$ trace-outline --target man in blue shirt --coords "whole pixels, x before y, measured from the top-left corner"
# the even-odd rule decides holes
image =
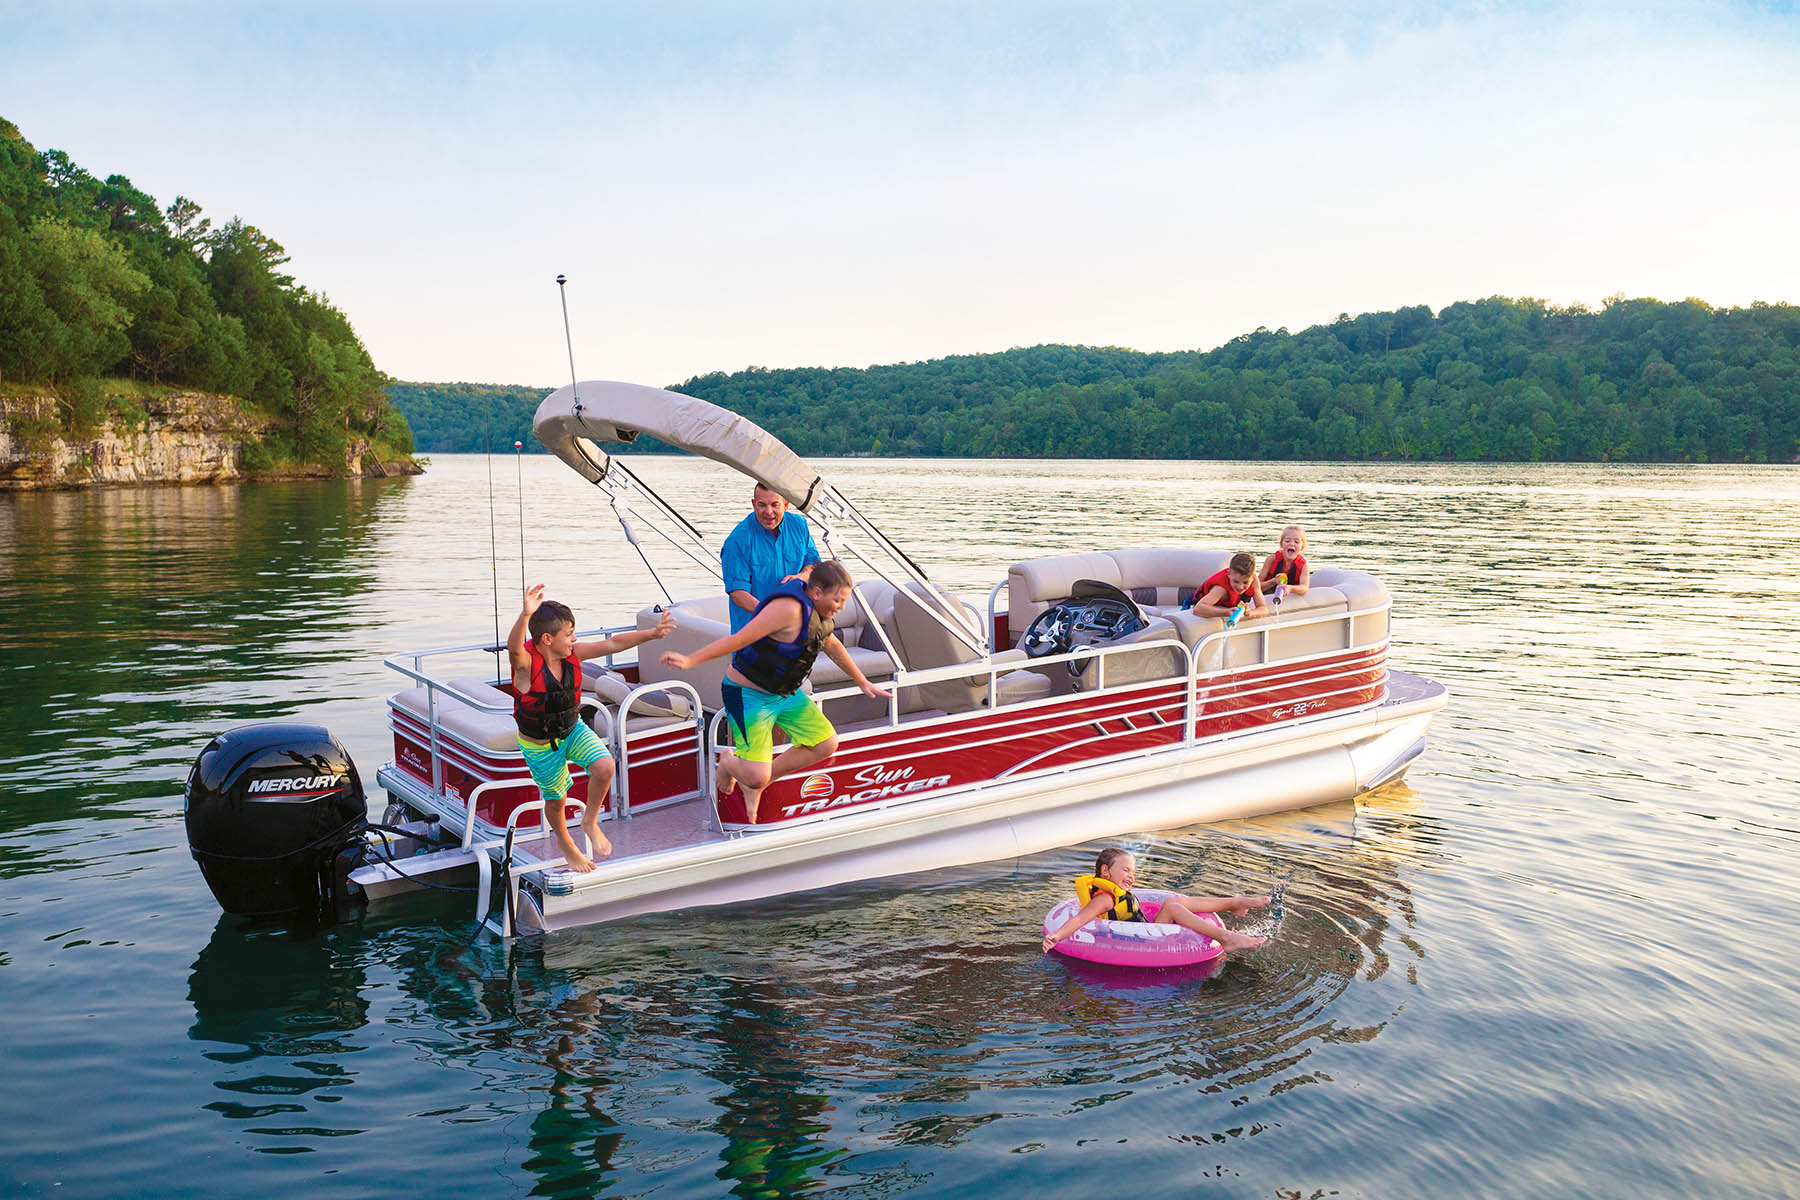
[[[788,577],[808,577],[811,566],[822,560],[804,515],[788,512],[785,498],[760,484],[753,491],[753,511],[727,535],[721,550],[721,565],[725,586],[730,598],[730,631],[736,633],[748,623],[759,602]]]

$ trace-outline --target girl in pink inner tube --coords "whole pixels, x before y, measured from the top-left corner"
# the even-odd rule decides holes
[[[1098,853],[1093,876],[1081,876],[1076,883],[1078,893],[1091,889],[1092,894],[1077,914],[1043,937],[1044,952],[1096,919],[1179,925],[1217,942],[1224,951],[1246,950],[1264,944],[1265,938],[1238,934],[1201,918],[1198,913],[1231,913],[1239,915],[1270,903],[1268,895],[1217,897],[1172,896],[1164,900],[1152,918],[1144,913],[1130,890],[1136,885],[1134,856],[1117,847],[1109,847]]]

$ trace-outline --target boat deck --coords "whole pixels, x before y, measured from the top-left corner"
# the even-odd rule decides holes
[[[626,817],[602,820],[600,829],[612,844],[612,852],[603,861],[615,862],[681,847],[724,841],[726,837],[711,823],[707,801],[697,797]],[[540,834],[535,823],[521,829],[514,848],[515,861],[524,866],[560,859],[562,855],[551,835]],[[571,831],[581,843],[579,831],[571,822]]]

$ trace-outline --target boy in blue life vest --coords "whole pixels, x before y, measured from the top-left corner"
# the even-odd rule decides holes
[[[611,844],[598,828],[599,814],[615,773],[609,752],[591,728],[579,719],[582,684],[581,661],[616,653],[665,636],[675,627],[672,614],[665,612],[654,630],[625,632],[598,641],[577,643],[572,612],[565,604],[544,600],[542,584],[530,587],[507,641],[515,694],[514,714],[522,754],[544,801],[544,811],[568,866],[576,872],[592,872],[595,863],[577,847],[567,828],[564,803],[571,781],[567,765],[571,761],[588,771],[589,779],[582,829],[597,856],[610,854]]]
[[[868,696],[888,700],[890,694],[867,679],[833,632],[833,620],[852,596],[852,579],[839,561],[814,564],[807,578],[788,578],[762,599],[750,621],[739,631],[710,643],[691,654],[664,653],[659,661],[680,671],[726,654],[732,655],[720,693],[735,745],[719,759],[714,784],[722,796],[742,786],[748,823],[755,824],[761,794],[774,780],[829,760],[837,746],[837,733],[810,696],[801,689],[819,653],[825,653]],[[777,759],[773,754],[773,729],[779,725],[793,742]]]

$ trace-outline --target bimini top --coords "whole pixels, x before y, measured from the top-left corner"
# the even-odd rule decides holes
[[[809,512],[822,492],[822,478],[784,444],[750,420],[698,398],[647,386],[613,381],[584,381],[556,390],[541,403],[534,417],[534,435],[552,452],[592,482],[600,483],[612,463],[598,442],[632,443],[642,434],[731,467],[770,487],[801,512]]]

